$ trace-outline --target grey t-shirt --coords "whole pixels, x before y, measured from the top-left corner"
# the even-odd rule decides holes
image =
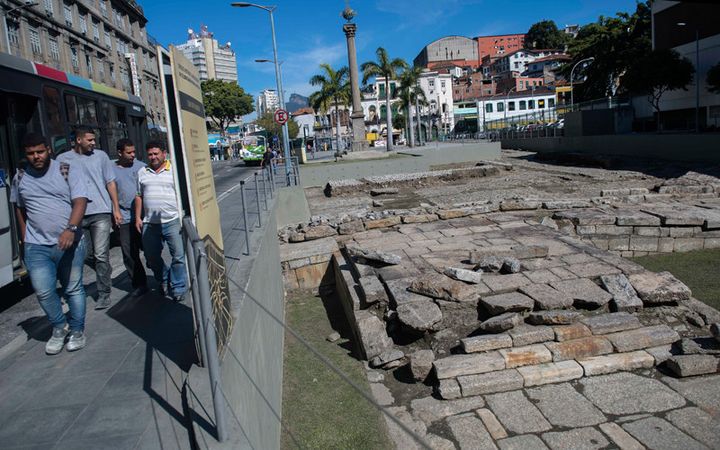
[[[114,164],[105,152],[95,148],[90,154],[80,154],[72,150],[63,153],[57,156],[56,160],[59,162],[65,162],[74,166],[81,165],[86,176],[88,200],[86,215],[112,212],[112,203],[106,185],[110,182],[115,180]]]
[[[67,180],[60,170],[62,164],[52,160],[46,173],[40,174],[31,167],[27,168],[22,176],[16,175],[11,186],[10,201],[20,207],[25,209],[27,216],[25,242],[42,245],[57,245],[59,236],[67,226],[71,215],[73,199],[84,197],[88,198],[86,177],[82,170],[75,170],[77,166],[70,165]]]
[[[125,167],[115,163],[113,168],[115,173],[115,180],[117,185],[120,210],[123,218],[123,224],[130,222],[133,215],[134,215],[133,206],[137,191],[138,171],[147,165],[145,163],[135,159],[132,166]]]

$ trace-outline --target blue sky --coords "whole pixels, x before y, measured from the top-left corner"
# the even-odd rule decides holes
[[[401,57],[411,63],[422,47],[438,38],[449,35],[474,36],[525,32],[536,21],[552,18],[560,27],[566,24],[583,24],[594,21],[601,15],[610,16],[619,11],[634,11],[635,0],[516,0],[512,1],[482,0],[351,0],[349,5],[359,13],[355,20],[359,29],[356,38],[359,63],[374,59],[375,48],[382,46],[387,49],[391,57]],[[237,57],[239,85],[254,96],[262,89],[275,87],[274,69],[271,63],[255,63],[254,59],[272,59],[272,45],[268,13],[256,8],[232,8],[229,0],[140,0],[148,20],[148,31],[165,46],[186,41],[188,27],[197,30],[204,23],[220,42],[231,42]],[[347,54],[340,13],[345,7],[345,0],[276,0],[277,9],[274,13],[279,56],[281,62],[286,100],[291,92],[307,95],[314,90],[308,83],[309,78],[318,72],[318,64],[325,62],[337,67],[347,64]]]

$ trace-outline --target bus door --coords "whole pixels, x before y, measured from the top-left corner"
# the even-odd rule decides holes
[[[3,286],[26,274],[21,264],[17,225],[15,219],[13,205],[9,203],[10,183],[23,158],[20,147],[20,142],[23,136],[30,131],[41,132],[38,108],[38,99],[31,96],[0,91],[0,286]]]
[[[130,116],[129,133],[130,139],[134,142],[138,156],[145,160],[146,157],[145,152],[145,146],[147,143],[147,129],[144,118],[135,116]]]

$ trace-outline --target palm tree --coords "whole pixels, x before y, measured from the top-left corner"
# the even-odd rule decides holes
[[[363,73],[363,84],[367,83],[368,80],[373,77],[377,78],[380,77],[384,78],[385,91],[386,95],[386,107],[387,115],[386,119],[387,135],[387,151],[393,150],[392,127],[392,111],[390,105],[390,99],[391,95],[390,86],[390,81],[397,78],[398,71],[408,68],[407,62],[400,58],[390,59],[385,49],[380,47],[376,50],[377,62],[373,61],[366,62],[361,65],[361,69]]]
[[[351,93],[349,79],[349,68],[343,67],[336,71],[327,63],[320,64],[321,73],[313,76],[309,82],[312,86],[320,86],[320,90],[315,92],[310,95],[309,100],[310,105],[317,111],[328,111],[331,105],[335,107],[337,151],[340,152],[340,105],[347,105],[351,97]]]
[[[400,86],[399,92],[400,102],[400,108],[407,111],[408,121],[408,136],[410,147],[414,147],[413,118],[411,112],[411,108],[414,103],[425,105],[427,102],[423,91],[418,85],[418,81],[422,71],[422,67],[414,66],[403,71],[399,76]],[[416,116],[419,120],[420,115],[418,110],[416,110]],[[418,132],[418,137],[420,136],[420,132]],[[417,103],[415,101],[417,97]]]

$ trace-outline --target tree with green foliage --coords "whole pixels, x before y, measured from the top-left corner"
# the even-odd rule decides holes
[[[626,88],[632,93],[646,96],[648,101],[653,107],[657,114],[658,130],[661,130],[660,121],[660,104],[663,94],[670,90],[686,89],[693,79],[694,65],[687,59],[674,50],[670,49],[661,49],[652,51],[632,65],[624,75],[623,82]]]
[[[327,112],[332,105],[335,110],[336,127],[337,151],[341,150],[340,139],[340,106],[344,106],[349,104],[351,100],[351,92],[349,80],[349,68],[343,67],[336,71],[328,64],[324,63],[320,65],[321,73],[313,76],[309,81],[312,86],[319,86],[320,89],[310,95],[309,100],[310,105],[317,111]]]
[[[526,47],[534,49],[563,49],[569,40],[569,35],[558,29],[554,21],[550,20],[543,20],[532,25],[527,32],[525,39]]]
[[[569,80],[571,69],[578,61],[591,57],[595,60],[584,71],[585,81],[575,86],[575,99],[593,99],[614,95],[619,91],[626,90],[622,84],[622,77],[631,65],[651,51],[651,19],[650,0],[637,3],[635,12],[631,14],[623,12],[617,13],[615,17],[601,17],[595,22],[581,27],[576,37],[569,43],[568,51],[573,59],[561,68],[560,73]]]
[[[206,116],[219,128],[220,133],[224,135],[226,129],[229,124],[254,111],[253,99],[251,95],[247,94],[236,82],[231,82],[214,79],[201,82],[202,97]]]
[[[388,111],[386,124],[387,130],[387,151],[393,150],[392,123],[392,115],[390,103],[392,93],[390,87],[390,81],[397,79],[399,71],[406,69],[408,66],[404,60],[400,58],[391,59],[384,48],[380,47],[376,50],[377,61],[369,61],[362,64],[361,69],[363,73],[363,85],[371,78],[384,78],[386,109]]]
[[[720,63],[717,63],[708,70],[706,78],[706,82],[708,86],[708,91],[716,94],[720,94]]]
[[[408,118],[407,131],[409,147],[414,147],[414,140],[415,134],[413,130],[414,126],[411,110],[416,103],[417,97],[417,104],[424,106],[428,104],[423,91],[418,85],[418,81],[422,72],[422,67],[414,66],[403,71],[399,77],[400,84],[398,93],[399,99],[399,109],[406,112]],[[416,118],[420,119],[420,112],[416,109]]]
[[[268,111],[261,116],[256,120],[256,124],[265,129],[267,139],[269,144],[271,136],[277,136],[281,143],[283,138],[282,127],[274,121],[274,112]],[[300,128],[294,120],[291,119],[287,121],[289,139],[292,140],[296,138]]]

